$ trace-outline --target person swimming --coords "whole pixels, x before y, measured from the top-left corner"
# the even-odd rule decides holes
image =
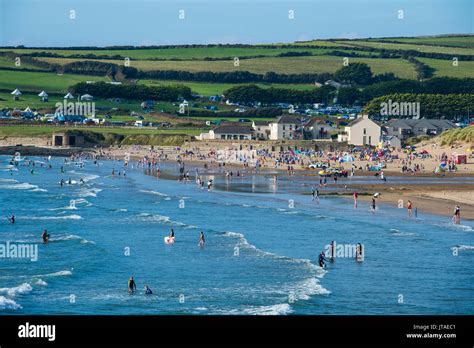
[[[45,229],[42,234],[42,239],[44,243],[48,243],[50,235],[48,233],[46,229]]]
[[[319,253],[318,261],[319,265],[321,268],[325,268],[325,262],[327,262],[330,260],[326,259],[324,251],[321,251],[320,255]]]
[[[129,281],[128,282],[128,291],[131,295],[135,290],[136,292],[136,284],[133,278],[134,277],[130,277]]]
[[[148,295],[153,294],[152,290],[150,289],[148,285],[145,285],[145,294]]]

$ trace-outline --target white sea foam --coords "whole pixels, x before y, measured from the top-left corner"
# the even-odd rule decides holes
[[[79,215],[73,214],[72,215],[62,216],[42,216],[34,217],[29,216],[25,217],[21,217],[21,219],[38,220],[67,220],[65,219],[78,220],[83,218]]]
[[[141,220],[151,222],[156,222],[170,225],[183,227],[185,229],[191,229],[198,228],[195,226],[186,224],[186,223],[171,220],[170,216],[165,216],[157,214],[143,213],[141,213],[137,215]]]
[[[397,229],[390,229],[391,234],[395,236],[411,236],[415,234],[411,232],[404,232]]]
[[[81,188],[81,189],[78,194],[80,198],[81,197],[97,197],[97,194],[101,192],[102,190],[103,189],[95,188]]]
[[[253,315],[284,315],[292,313],[293,311],[288,303],[283,303],[281,304],[271,305],[267,306],[249,307],[242,310],[242,314]]]
[[[450,249],[454,250],[456,249],[459,250],[474,250],[474,246],[466,245],[459,245]]]
[[[34,277],[52,277],[63,276],[67,276],[72,275],[72,273],[73,269],[71,267],[71,270],[64,270],[56,272],[43,275],[38,275]]]
[[[145,193],[156,195],[164,197],[169,197],[169,195],[156,191],[150,190],[140,190],[140,192]]]
[[[0,178],[0,183],[18,183],[18,181],[14,179],[6,179]]]
[[[258,248],[254,245],[248,242],[244,235],[240,233],[232,232],[229,231],[224,233],[224,237],[225,236],[233,237],[238,239],[238,245],[242,248],[247,248],[253,250],[258,254],[264,257],[269,257],[283,261],[300,264],[303,264],[306,268],[314,273],[316,277],[321,278],[328,272],[317,265],[312,264],[310,260],[306,259],[301,259],[278,255],[270,252],[264,251]]]
[[[0,296],[0,310],[17,310],[23,308],[13,300],[11,299],[9,299],[3,296]]]
[[[24,283],[20,285],[15,287],[7,288],[0,288],[0,294],[5,295],[9,297],[14,297],[17,295],[25,294],[31,292],[32,288],[30,284],[28,283]]]
[[[46,286],[48,285],[47,282],[43,281],[45,280],[39,279],[34,283],[37,285],[42,286]]]

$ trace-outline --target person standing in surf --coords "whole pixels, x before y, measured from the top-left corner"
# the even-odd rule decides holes
[[[453,217],[452,219],[455,224],[460,224],[461,217],[460,206],[458,205],[456,205],[454,211]]]
[[[324,251],[320,251],[322,252],[320,253],[318,259],[318,263],[321,268],[325,268],[325,262],[327,262],[330,260],[326,259]]]
[[[355,209],[357,206],[357,204],[358,194],[355,190],[353,194],[354,204]]]
[[[412,208],[413,209],[411,200],[408,200],[407,205],[408,216],[411,217],[412,217],[413,212]]]
[[[131,295],[135,290],[136,292],[136,285],[134,281],[133,277],[130,277],[129,281],[128,282],[128,291]]]
[[[203,247],[205,243],[205,239],[203,231],[200,232],[199,246]]]

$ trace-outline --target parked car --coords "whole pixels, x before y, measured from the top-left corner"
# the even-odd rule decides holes
[[[313,163],[309,165],[309,168],[312,169],[320,169],[318,168],[325,169],[329,167],[330,166],[326,163],[322,162],[316,162],[318,163]]]

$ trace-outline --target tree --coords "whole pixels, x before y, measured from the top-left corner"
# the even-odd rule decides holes
[[[345,66],[336,71],[334,75],[335,79],[341,82],[359,85],[367,85],[371,83],[372,79],[372,73],[370,68],[367,64],[363,63],[353,63]]]

